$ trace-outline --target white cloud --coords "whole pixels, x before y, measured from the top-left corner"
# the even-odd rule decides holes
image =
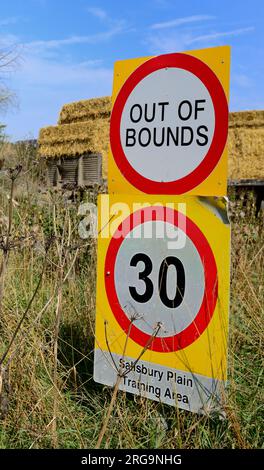
[[[73,63],[60,63],[56,61],[50,61],[33,55],[29,55],[23,60],[23,65],[16,75],[16,82],[21,82],[24,86],[31,87],[33,92],[34,87],[37,89],[42,88],[43,90],[47,87],[54,88],[59,87],[64,88],[65,86],[76,87],[77,90],[80,85],[87,84],[87,88],[91,84],[101,83],[105,80],[109,84],[112,80],[112,71],[100,65],[100,61],[90,61],[71,64]]]
[[[19,44],[19,38],[15,35],[11,34],[7,33],[9,34],[1,34],[0,37],[0,49],[7,48],[14,46],[18,44]]]
[[[108,16],[105,10],[102,9],[97,7],[89,7],[87,10],[90,14],[102,20],[106,20],[108,17]]]
[[[179,34],[167,35],[155,34],[148,37],[146,41],[148,45],[151,54],[159,54],[179,51],[183,51],[187,46],[189,36],[185,34]]]
[[[123,30],[126,28],[127,31],[131,31],[131,28],[128,29],[126,19],[114,18],[111,17],[106,10],[103,9],[98,7],[91,6],[91,7],[86,8],[86,11],[91,15],[102,22],[106,25],[112,30],[119,29]]]
[[[217,32],[209,34],[207,34],[195,37],[191,39],[190,39],[188,44],[191,44],[197,42],[201,42],[213,40],[218,39],[224,37],[236,36],[250,32],[254,31],[255,27],[246,27],[248,28],[243,28],[229,31],[225,32]]]
[[[205,21],[213,19],[215,19],[215,17],[210,15],[192,15],[194,16],[182,17],[184,18],[179,18],[172,20],[166,22],[156,23],[150,26],[150,29],[156,30],[165,29],[171,28],[183,25],[201,21]]]
[[[47,49],[57,49],[65,46],[69,46],[81,44],[96,44],[99,42],[103,42],[107,41],[113,37],[126,31],[122,24],[115,27],[106,31],[100,32],[95,34],[82,36],[72,36],[67,38],[59,39],[48,40],[44,41],[45,40],[34,41],[25,44],[25,47],[32,50]]]
[[[147,37],[146,42],[148,44],[149,50],[151,54],[159,54],[171,52],[182,51],[189,49],[192,44],[201,44],[201,47],[210,47],[216,45],[215,41],[219,40],[225,37],[233,37],[248,33],[254,31],[254,27],[249,27],[245,28],[235,29],[234,30],[222,32],[214,32],[202,35],[196,36],[193,34],[191,28],[183,31],[174,31],[170,33],[165,33],[165,34],[160,31],[155,32],[155,34],[151,34]]]

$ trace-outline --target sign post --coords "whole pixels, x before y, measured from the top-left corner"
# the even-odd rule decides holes
[[[209,195],[222,196],[226,195],[227,168],[227,155],[226,144],[228,128],[228,97],[230,52],[228,46],[187,53],[168,54],[142,60],[121,61],[116,63],[114,79],[113,106],[110,125],[109,188],[110,193],[117,193],[180,194]],[[133,72],[128,75],[132,68]]]
[[[120,205],[118,196],[110,196],[110,205],[117,214],[106,227],[103,219],[99,228],[96,343],[95,360],[95,381],[114,386],[118,373],[122,375],[121,389],[196,412],[220,408],[226,377],[229,278],[229,250],[230,236],[229,225],[218,205],[213,212],[204,202],[192,197],[172,198],[168,196],[149,196],[148,204],[139,197],[125,195]],[[101,195],[99,213],[103,213],[107,195]]]
[[[94,381],[112,386],[118,381],[120,389],[194,412],[206,413],[215,410],[223,410],[224,392],[227,375],[227,345],[229,286],[230,228],[226,211],[227,158],[229,56],[228,46],[118,62],[115,67],[112,110],[110,126],[109,175],[109,194],[99,197],[99,225]]]

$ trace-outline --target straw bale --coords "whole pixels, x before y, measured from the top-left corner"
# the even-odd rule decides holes
[[[108,119],[110,117],[111,105],[111,97],[102,97],[88,100],[84,100],[67,104],[64,105],[61,110],[58,123],[59,125],[64,124],[69,124],[75,122],[82,122],[90,120],[95,120],[104,118]]]
[[[250,111],[230,113],[229,124],[228,153],[229,151],[228,174],[230,179],[264,179],[264,111]]]
[[[255,128],[264,126],[264,110],[251,110],[253,111],[249,111],[235,112],[229,113],[229,128],[249,127],[253,127]]]
[[[39,151],[41,155],[47,158],[53,158],[67,156],[72,157],[86,153],[101,153],[103,158],[103,175],[106,176],[107,170],[107,159],[109,136],[109,119],[97,119],[99,120],[47,127],[41,129],[39,135]]]

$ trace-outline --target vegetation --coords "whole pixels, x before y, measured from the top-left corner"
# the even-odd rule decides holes
[[[0,125],[0,144],[4,142],[5,138],[5,134],[4,129],[5,131],[5,125],[1,124]]]
[[[10,145],[5,147],[5,167],[0,173],[0,371],[0,448],[95,448],[113,394],[110,388],[94,384],[92,377],[95,309],[96,240],[81,240],[78,236],[78,193],[73,194],[70,203],[64,194],[41,187],[38,165],[33,164],[37,157],[34,149]],[[263,316],[264,294],[263,277],[264,259],[263,214],[255,218],[253,200],[249,199],[246,206],[232,196],[231,207],[232,229],[232,273],[229,354],[229,377],[227,418],[199,416],[119,391],[101,446],[108,448],[257,448],[263,446],[262,412],[263,368]],[[86,191],[84,199],[96,201],[96,193]]]

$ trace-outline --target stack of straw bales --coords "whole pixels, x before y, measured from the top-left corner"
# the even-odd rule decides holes
[[[103,176],[107,177],[107,157],[109,141],[109,127],[111,104],[111,97],[104,97],[96,99],[85,100],[64,105],[60,113],[58,125],[46,127],[41,129],[39,135],[39,144],[40,154],[46,158],[69,157],[75,157],[87,153],[101,153],[103,158]]]
[[[101,153],[103,157],[103,176],[107,178],[107,164],[109,140],[109,129],[111,102],[110,96],[96,99],[84,100],[64,105],[60,113],[58,125],[44,128],[40,130],[39,138],[40,154],[47,158],[53,158],[65,156],[76,156],[85,153]],[[247,111],[230,113],[229,122],[229,137],[228,141],[229,161],[229,179],[235,180],[246,179],[264,179],[264,111]]]

